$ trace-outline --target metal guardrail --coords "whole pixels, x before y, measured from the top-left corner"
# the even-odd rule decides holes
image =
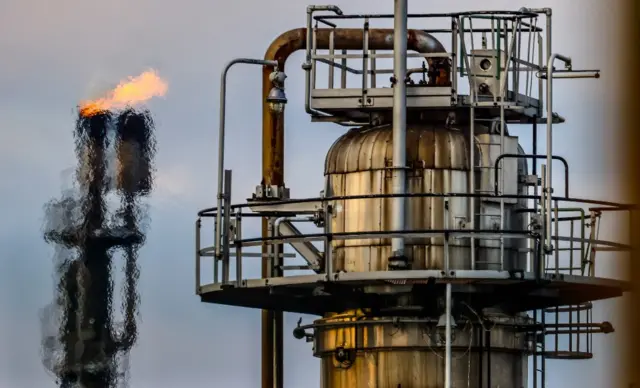
[[[399,235],[410,238],[441,237],[445,239],[445,249],[448,249],[446,242],[451,238],[472,238],[479,240],[484,238],[525,239],[539,241],[544,229],[530,230],[503,230],[459,229],[451,228],[434,230],[370,231],[347,232],[335,233],[326,229],[325,214],[331,212],[331,204],[336,201],[393,198],[393,194],[322,197],[295,200],[256,202],[250,202],[243,204],[229,205],[225,213],[223,229],[230,232],[227,236],[228,244],[223,244],[222,257],[215,258],[215,247],[202,247],[200,233],[202,218],[216,217],[217,208],[205,209],[198,213],[198,219],[196,223],[196,262],[197,287],[200,288],[200,260],[204,257],[213,257],[215,266],[222,264],[222,273],[228,273],[230,257],[234,256],[236,263],[236,281],[242,281],[242,258],[256,257],[266,259],[264,254],[252,253],[242,250],[251,247],[314,242],[324,242],[326,248],[332,241],[339,240],[391,238]],[[599,240],[595,234],[586,232],[588,225],[587,218],[592,222],[599,220],[603,213],[611,211],[632,211],[633,206],[604,201],[597,201],[573,198],[552,197],[555,205],[552,209],[554,226],[552,238],[557,247],[550,256],[540,252],[528,252],[527,269],[531,273],[538,269],[540,274],[576,274],[582,276],[595,276],[595,251],[599,248],[622,251],[629,250],[630,246],[615,241]],[[322,226],[323,230],[317,233],[298,234],[283,236],[272,234],[267,237],[245,237],[242,229],[243,217],[266,217],[274,224],[278,218],[289,218],[302,215]],[[426,197],[447,199],[474,197],[480,199],[520,199],[539,200],[541,196],[523,195],[496,195],[457,193],[441,194],[435,193],[403,194],[406,198],[422,198]],[[321,267],[315,270],[321,270],[329,276],[333,273],[330,262],[325,257]],[[560,233],[559,224],[569,222],[573,226],[568,234]],[[566,251],[570,257],[568,267],[563,267],[561,257]],[[578,212],[579,216],[569,217],[559,217],[569,212]],[[579,204],[590,206],[595,209],[588,218],[589,208],[578,207]],[[575,236],[576,229],[574,223],[580,220],[579,237]],[[219,283],[216,270],[213,283]],[[572,203],[571,207],[560,207],[564,203]],[[536,214],[530,208],[521,210]],[[569,247],[562,247],[560,243],[569,244]],[[580,260],[574,261],[574,256],[578,256]],[[223,283],[230,280],[227,276]],[[231,247],[236,248],[233,253]],[[285,257],[293,257],[289,254]]]
[[[413,53],[407,54],[407,58],[421,58],[428,62],[445,60],[449,68],[448,81],[434,84],[436,68],[410,68],[408,74],[422,74],[423,78],[416,86],[446,86],[450,88],[450,102],[457,105],[459,92],[458,77],[468,77],[471,98],[465,104],[472,106],[527,106],[537,108],[537,115],[542,118],[542,106],[536,102],[542,101],[542,80],[539,76],[538,93],[534,97],[533,84],[534,78],[544,70],[542,28],[538,27],[539,12],[522,10],[518,11],[487,11],[431,14],[409,14],[408,19],[429,19],[434,24],[440,19],[452,28],[428,29],[419,30],[450,43],[451,47],[447,52]],[[392,74],[394,70],[381,67],[377,60],[391,58],[393,54],[369,49],[369,31],[374,20],[393,19],[393,15],[327,15],[313,16],[313,12],[320,11],[322,7],[308,11],[307,28],[308,44],[306,70],[309,75],[306,79],[306,91],[307,111],[319,117],[331,117],[330,113],[309,108],[315,90],[348,89],[347,74],[359,76],[359,83],[353,87],[362,91],[360,102],[363,107],[368,107],[372,89],[380,88],[378,76]],[[339,23],[345,20],[362,20],[363,49],[355,50],[335,50],[335,31],[341,27]],[[322,51],[315,45],[320,23],[329,27],[329,48]],[[327,88],[317,88],[318,64],[327,65]],[[479,82],[487,82],[490,93],[479,94]],[[341,70],[340,86],[335,85],[335,69]],[[355,68],[351,61],[357,61],[360,68]],[[526,73],[525,79],[521,81],[521,73]],[[427,84],[427,74],[431,80]]]

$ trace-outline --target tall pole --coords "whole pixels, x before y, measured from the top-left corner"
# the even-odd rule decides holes
[[[394,5],[394,75],[395,81],[394,85],[393,104],[393,193],[397,195],[403,195],[405,191],[406,143],[406,85],[405,81],[407,73],[407,0],[395,0]],[[405,225],[405,197],[395,197],[393,201],[393,209],[392,230],[403,230]],[[393,237],[391,250],[393,261],[400,263],[407,261],[404,252],[404,239],[400,237]]]

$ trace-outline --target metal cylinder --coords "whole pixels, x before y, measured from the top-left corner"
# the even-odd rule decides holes
[[[468,158],[468,125],[447,129],[442,123],[408,123],[406,144],[407,166],[407,193],[468,193],[470,164]],[[325,164],[325,171],[331,196],[393,194],[391,166],[393,132],[391,124],[376,127],[351,130],[336,141],[328,153]],[[392,230],[392,198],[378,198],[335,201],[332,232],[383,232]],[[445,223],[444,197],[415,197],[406,199],[406,230],[466,229],[469,201],[464,197],[450,197]],[[391,238],[337,240],[332,243],[334,251],[333,259],[334,271],[359,272],[386,271],[391,251]],[[489,197],[493,187],[493,164],[499,155],[500,147],[491,145],[499,135],[490,134],[491,128],[476,123],[475,130],[478,145],[475,153],[477,170],[477,193],[486,192]],[[444,237],[439,237],[405,238],[405,253],[412,269],[444,269]],[[476,269],[498,270],[500,263],[500,241],[476,238]],[[500,224],[500,203],[494,199],[476,200],[475,223],[479,229],[496,229]],[[449,243],[449,263],[452,270],[471,269],[471,249],[469,238],[450,238]],[[526,269],[526,255],[517,251],[525,241],[505,239],[505,270]],[[514,210],[527,204],[505,200],[505,226],[511,230],[526,230],[526,217]],[[507,192],[523,190],[516,176],[526,165],[524,161],[504,160],[505,182],[512,182],[501,189]],[[504,137],[510,141],[506,151],[520,152],[516,138]]]
[[[444,376],[443,372],[445,351],[444,331],[437,324],[437,320],[413,317],[394,318],[368,317],[361,311],[352,311],[342,314],[335,314],[314,322],[314,356],[321,358],[321,388],[362,388],[374,386],[378,388],[437,388],[444,387]],[[518,326],[529,323],[526,317],[489,313],[483,327],[491,331],[490,344],[481,345],[485,330],[475,318],[461,318],[453,331],[451,380],[453,387],[469,387],[478,388],[487,386],[487,376],[491,376],[491,387],[520,388],[526,380],[528,364],[527,359],[528,342],[525,334],[518,330]],[[483,375],[483,382],[478,381],[478,375]],[[491,365],[486,361],[490,353]]]
[[[406,121],[407,117],[406,86],[405,79],[407,75],[407,41],[404,37],[407,33],[407,0],[395,0],[394,29],[394,74],[395,78],[393,100],[393,154],[392,158],[393,168],[393,193],[398,194],[404,194],[406,187],[406,176],[405,172],[406,152]],[[394,230],[403,230],[405,225],[405,218],[406,206],[405,198],[399,196],[393,199],[392,226]],[[397,259],[405,258],[404,250],[405,242],[403,237],[392,238],[392,255]]]

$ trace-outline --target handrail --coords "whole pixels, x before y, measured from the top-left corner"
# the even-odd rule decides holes
[[[482,235],[493,236],[501,235],[505,238],[522,239],[528,238],[534,240],[539,238],[538,233],[522,230],[516,230],[474,229],[470,230],[460,229],[415,229],[413,230],[407,230],[393,231],[394,230],[376,231],[339,232],[331,233],[313,233],[290,236],[258,237],[239,240],[235,240],[235,244],[239,244],[244,247],[260,246],[264,243],[271,244],[279,244],[304,241],[322,241],[328,237],[334,240],[369,239],[389,238],[395,236],[405,236],[409,235],[416,238],[427,237],[455,236],[460,238],[474,236],[482,239]],[[575,238],[559,236],[560,241],[587,242],[591,242],[598,245],[602,245],[624,250],[630,250],[632,246],[605,240],[592,240],[588,238]],[[211,247],[204,247],[201,251],[213,248]]]
[[[539,17],[539,14],[534,12],[521,10],[517,11],[503,10],[497,11],[471,11],[444,13],[407,14],[407,18],[440,18],[451,17],[470,16],[485,17],[489,15],[497,19],[518,19],[535,18]],[[362,19],[366,18],[373,19],[380,19],[393,18],[394,14],[344,14],[342,15],[327,15],[315,16],[314,20],[321,21],[319,20],[353,19]]]
[[[241,254],[243,248],[274,246],[274,245],[316,242],[325,242],[325,261],[332,262],[327,250],[332,241],[361,240],[368,240],[384,238],[443,238],[447,240],[452,237],[470,239],[510,239],[535,241],[534,245],[539,246],[543,237],[542,231],[524,227],[520,229],[507,229],[502,226],[499,230],[491,229],[449,229],[446,224],[444,229],[367,230],[332,232],[330,227],[318,233],[303,233],[284,236],[271,235],[260,237],[241,238],[241,230],[235,237],[233,243],[236,249],[237,271],[236,278],[241,279],[241,267],[242,256],[260,257],[249,253]],[[393,194],[369,194],[361,195],[311,198],[294,200],[255,202],[249,202],[224,208],[226,212],[234,212],[237,217],[267,217],[273,219],[301,214],[309,214],[310,208],[319,213],[331,208],[330,203],[334,201],[365,199],[387,198],[399,195]],[[556,203],[553,212],[575,211],[580,213],[581,228],[580,237],[561,233],[557,228],[553,238],[556,242],[562,241],[580,244],[580,252],[585,252],[584,244],[597,245],[611,250],[624,251],[632,250],[630,245],[606,240],[597,240],[595,236],[586,237],[584,229],[584,210],[579,206],[559,208],[557,203],[561,202],[588,203],[599,208],[613,211],[622,210],[629,211],[636,209],[634,205],[616,203],[612,202],[559,197],[553,199]],[[404,193],[403,197],[419,197],[462,198],[469,197],[492,198],[540,198],[539,196],[521,195],[503,195],[499,196],[474,193]],[[537,280],[544,275],[538,270],[548,267],[539,262],[540,257],[534,251],[529,258]],[[215,247],[200,247],[200,237],[196,235],[196,261],[201,260],[209,251],[213,251]],[[311,207],[287,208],[283,206],[282,210],[274,210],[274,204],[287,205],[308,202],[318,202]],[[203,217],[215,217],[216,209],[205,209],[200,212],[196,226],[198,230]],[[325,264],[323,272],[329,276],[333,276],[333,269]],[[555,268],[549,267],[557,276],[562,274],[557,262]],[[270,206],[267,212],[261,212],[257,209],[261,206]],[[196,273],[200,273],[200,265],[196,263]],[[199,277],[196,283],[197,289],[201,288]],[[218,282],[214,272],[214,284],[224,284]],[[228,261],[223,261],[223,271],[229,269],[224,267]],[[243,208],[251,208],[250,211],[242,211]],[[556,216],[557,221],[565,220],[560,218]],[[585,276],[596,276],[592,273]],[[581,260],[584,253],[580,253]],[[573,220],[569,216],[568,221]]]
[[[539,200],[543,197],[539,195],[490,195],[479,193],[405,193],[403,194],[374,194],[343,196],[325,197],[317,197],[297,199],[273,201],[257,202],[250,202],[232,205],[230,210],[234,210],[252,207],[254,208],[268,206],[291,204],[299,204],[315,202],[320,202],[325,203],[335,201],[366,199],[380,199],[391,198],[401,195],[406,198],[443,198],[447,197],[454,198],[461,198],[512,199],[524,199]],[[554,197],[551,198],[560,202],[580,203],[608,207],[612,208],[604,210],[637,210],[637,205],[620,203],[610,201],[592,200],[580,198],[562,197]],[[209,207],[201,210],[197,213],[198,217],[214,217],[218,207]],[[263,217],[265,214],[261,214],[257,217]]]
[[[494,179],[495,195],[499,195],[498,173],[498,169],[499,162],[503,159],[507,158],[524,159],[534,159],[534,164],[536,159],[544,159],[548,156],[544,155],[516,154],[503,154],[497,157],[494,166]],[[568,163],[564,157],[554,155],[552,158],[553,159],[561,161],[565,167],[565,197],[568,198],[569,196],[569,168]]]

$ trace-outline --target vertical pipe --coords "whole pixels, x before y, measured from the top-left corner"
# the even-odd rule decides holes
[[[406,85],[405,81],[407,69],[406,57],[407,53],[407,0],[395,0],[394,7],[394,71],[395,75],[393,113],[393,193],[402,196],[405,192],[406,142]],[[393,201],[393,230],[403,230],[405,222],[405,197],[395,197]],[[404,257],[404,238],[395,236],[392,240],[392,257]]]
[[[555,251],[554,249],[555,256],[556,274],[559,274],[560,270],[559,251],[559,220],[558,201],[555,201],[555,206],[554,210],[555,216]]]
[[[448,274],[450,270],[450,263],[449,240],[449,233],[445,231],[444,238],[444,271]],[[443,221],[444,229],[447,230],[449,229],[449,216],[450,218],[449,209],[449,198],[443,198],[444,202],[444,206],[443,213],[444,217]]]
[[[500,271],[504,271],[504,244],[505,244],[503,232],[505,228],[504,217],[505,219],[505,209],[504,198],[500,198],[500,228],[501,232],[500,241]],[[504,153],[505,123],[505,112],[504,99],[500,106],[500,154],[503,155]],[[501,162],[500,169],[500,183],[502,188],[501,195],[505,195],[504,189],[505,185],[504,180],[504,162]],[[505,78],[507,73],[505,70]],[[507,31],[505,28],[505,33]],[[508,61],[507,64],[508,67]]]
[[[262,388],[283,388],[283,342],[282,323],[283,313],[278,311],[262,310]],[[267,278],[278,276],[280,271],[273,269],[277,263],[274,254],[274,248],[271,243],[264,248],[267,254],[266,260],[263,260],[263,266],[262,270],[263,278]],[[272,218],[265,218],[263,221],[263,227],[267,230],[263,230],[267,237],[273,237],[274,233],[274,223]]]
[[[538,117],[543,117],[543,81],[542,77],[538,77]],[[544,66],[542,36],[539,32],[537,37],[538,37],[537,41],[538,47],[538,65],[541,70]]]
[[[476,176],[475,153],[475,109],[472,105],[470,108],[470,138],[469,142],[470,168],[469,185],[468,194],[474,194],[475,192],[475,180]],[[474,230],[476,226],[475,223],[475,197],[472,195],[469,198],[469,219],[470,229]],[[473,235],[470,238],[470,258],[471,270],[475,270],[476,265],[475,260],[475,239]]]
[[[326,204],[324,216],[325,220],[325,233],[327,236],[325,240],[324,258],[325,260],[325,270],[327,278],[327,282],[331,280],[333,272],[332,244],[331,234],[332,232],[332,209],[331,204]]]
[[[334,88],[334,83],[335,67],[334,65],[335,61],[334,57],[335,53],[334,45],[335,46],[334,40],[335,36],[335,28],[330,32],[329,39],[329,54],[331,57],[331,64],[329,67],[329,75],[328,86],[329,90]]]
[[[553,115],[552,108],[552,69],[548,67],[547,72],[546,98],[547,114],[546,149],[547,153],[547,172],[545,190],[547,193],[547,202],[546,206],[547,210],[546,227],[546,237],[548,246],[547,249],[551,247],[551,210],[552,184],[552,162],[551,158],[552,154],[552,119]],[[547,65],[552,67],[553,65],[551,58],[552,56],[552,20],[551,18],[552,12],[550,8],[545,8],[546,20],[546,49]]]
[[[451,376],[452,370],[452,349],[451,342],[452,338],[451,327],[451,283],[447,282],[446,286],[445,319],[445,388],[451,388],[452,386]]]
[[[544,11],[545,11],[546,19],[546,54],[548,60],[552,54],[552,12],[551,8],[545,8]]]
[[[344,57],[341,60],[341,66],[342,64],[341,71],[341,88],[345,90],[347,83],[347,69],[346,71],[347,63],[347,59],[348,58]],[[344,49],[340,52],[343,56],[347,55],[347,51],[348,50]]]
[[[236,277],[237,287],[241,286],[242,280],[242,243],[241,245],[242,237],[242,215],[241,210],[238,210],[236,214],[236,232],[235,236],[236,244]]]
[[[533,388],[538,388],[538,353],[537,330],[534,331],[533,346],[534,346],[533,353]],[[533,310],[533,321],[534,325],[538,324],[537,318],[538,314],[538,310]],[[483,387],[478,387],[481,388]]]
[[[547,83],[546,97],[547,111],[546,147],[546,157],[547,169],[544,189],[546,193],[546,207],[547,211],[546,218],[546,228],[547,252],[550,252],[552,242],[551,241],[551,217],[552,195],[552,121],[553,117],[552,106],[552,69],[548,69],[547,76],[548,76]],[[551,59],[548,63],[553,66]]]
[[[317,66],[317,61],[315,58],[311,60],[311,90],[317,89],[316,88]],[[314,57],[317,53],[317,32],[318,28],[316,22],[316,26],[312,28],[312,53]]]
[[[573,253],[574,245],[573,239],[574,237],[574,225],[575,223],[572,219],[570,222],[570,235],[571,239],[570,244],[570,274],[573,275],[574,257],[574,251]],[[569,327],[573,327],[573,311],[570,310],[568,313],[569,317]],[[569,335],[569,351],[573,351],[573,335]],[[580,305],[576,305],[575,307],[579,315],[580,309]]]
[[[546,235],[547,243],[550,245],[546,248],[549,254],[552,250],[551,237],[551,211],[553,190],[552,187],[552,144],[553,106],[553,64],[555,59],[562,60],[569,69],[571,65],[571,58],[558,54],[552,54],[549,58],[546,71],[547,81],[547,98],[547,116],[546,145],[547,174],[545,188],[547,205],[546,203],[547,211]]]
[[[214,284],[218,283],[219,279],[219,271],[218,258],[216,254],[215,253],[215,247],[214,247],[213,268],[213,274]],[[214,224],[214,236],[218,237],[218,230],[217,225]],[[217,210],[218,212],[221,210]]]
[[[370,53],[370,63],[371,75],[370,82],[371,88],[375,89],[377,84],[376,75],[376,50],[371,50]]]
[[[512,55],[519,61],[514,61],[513,80],[513,90],[515,94],[515,100],[517,104],[520,100],[519,101],[520,81],[520,64],[519,60],[521,59],[522,33],[522,22],[519,18],[516,22],[517,26],[517,33],[516,53]]]
[[[452,78],[452,98],[455,100],[451,103],[457,103],[458,87],[458,68],[457,64],[458,56],[458,35],[459,33],[457,19],[454,17],[452,17],[452,54],[451,66]]]
[[[533,193],[534,197],[533,202],[533,208],[536,213],[538,212],[538,202],[537,198],[538,193],[537,170],[537,159],[533,157],[532,164],[532,175],[535,177],[536,181],[533,187],[534,189]],[[533,155],[537,155],[537,137],[538,131],[537,126],[538,116],[534,114],[533,118],[532,129],[532,151]],[[537,263],[537,250],[533,248],[533,260],[531,260],[534,271],[538,273],[536,268],[535,263]],[[533,246],[537,245],[537,240],[533,241]]]
[[[196,231],[195,238],[196,247],[195,256],[195,287],[196,295],[199,295],[200,289],[200,265],[201,267],[200,259],[200,255],[201,245],[200,238],[201,220],[202,219],[198,218],[195,225],[195,233]]]
[[[361,105],[367,105],[366,98],[367,100],[368,87],[369,71],[368,67],[369,59],[368,57],[369,53],[369,19],[365,18],[364,22],[363,33],[363,45],[362,74],[362,100]]]
[[[230,268],[229,257],[229,230],[231,211],[231,186],[232,174],[231,170],[224,170],[224,184],[225,188],[224,197],[224,220],[222,233],[220,233],[223,239],[222,244],[223,245],[222,260],[223,267],[222,282],[227,284],[229,281]]]
[[[542,354],[541,361],[541,388],[546,388],[546,314],[544,309],[541,309],[541,314],[542,336],[542,345],[541,350]]]
[[[540,255],[540,273],[543,277],[545,273],[544,265],[545,249],[547,242],[546,232],[547,226],[547,219],[546,214],[549,210],[547,208],[547,203],[546,199],[547,195],[546,190],[543,189],[541,196],[541,215],[543,225],[542,226],[543,231],[542,236]],[[547,167],[544,163],[543,165],[541,165],[542,186],[546,188],[547,172]]]
[[[233,65],[230,62],[224,69],[221,76],[220,93],[219,129],[218,149],[218,153],[217,200],[216,220],[215,229],[215,248],[214,269],[214,273],[217,272],[217,262],[220,258],[221,252],[222,215],[223,197],[223,189],[224,154],[225,126],[226,96],[226,78],[229,68]],[[215,280],[217,281],[217,274],[214,274]]]
[[[532,131],[532,151],[533,155],[537,155],[537,143],[538,143],[537,139],[538,131],[537,126],[538,116],[534,114],[533,118]],[[537,159],[533,157],[532,166],[532,175],[536,176],[537,180]],[[538,186],[537,181],[534,186],[534,197],[538,196]],[[534,204],[533,208],[537,211],[537,207],[538,201],[534,198]]]
[[[479,349],[478,354],[478,383],[477,388],[483,388],[483,369],[484,347],[484,338],[483,336],[484,332],[484,328],[480,325],[478,328],[478,345]]]
[[[486,338],[485,343],[486,341],[487,357],[487,387],[489,388],[493,388],[491,381],[492,364],[491,359],[491,351],[492,347],[491,340],[491,330],[487,330],[486,333]]]

